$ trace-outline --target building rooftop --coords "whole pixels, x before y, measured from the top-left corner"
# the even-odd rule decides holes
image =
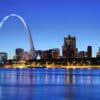
[[[75,39],[75,36],[71,36],[70,34],[64,38],[68,39]]]

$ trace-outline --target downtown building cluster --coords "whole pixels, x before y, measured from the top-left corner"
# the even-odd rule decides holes
[[[60,55],[60,52],[59,48],[55,48],[47,50],[41,51],[42,50],[38,50],[36,53],[36,57],[37,59],[39,54],[40,57],[38,58],[45,59],[55,59],[66,58],[64,59],[69,58],[92,58],[92,46],[88,46],[87,49],[87,51],[78,51],[78,48],[76,46],[76,37],[74,37],[70,35],[66,36],[68,37],[64,37],[64,42],[62,46],[62,55]]]
[[[68,37],[64,37],[64,43],[62,47],[62,57],[67,58],[86,58],[84,57],[88,58],[92,58],[92,46],[88,46],[87,49],[87,51],[78,51],[78,48],[76,46],[76,38],[71,36],[71,35],[66,36]]]
[[[62,55],[60,55],[60,49],[59,48],[55,48],[47,50],[36,50],[35,52],[36,56],[35,54],[36,59],[49,59],[47,60],[54,59],[66,58],[64,59],[69,58],[92,58],[92,46],[87,46],[87,51],[78,51],[78,48],[76,46],[76,37],[74,37],[70,35],[69,35],[65,37],[64,36],[64,41],[62,47]],[[31,56],[29,52],[25,52],[24,49],[20,48],[18,48],[15,50],[15,54],[14,59],[21,60],[21,59],[26,60],[32,59],[31,58]],[[99,53],[96,54],[98,54],[97,57],[99,56]]]
[[[35,52],[35,56],[36,60],[41,59],[49,59],[47,60],[55,59],[59,59],[63,58],[65,59],[69,58],[67,59],[72,58],[92,58],[92,46],[87,46],[87,51],[78,51],[78,48],[76,46],[76,37],[69,35],[65,37],[64,38],[64,42],[62,46],[62,55],[60,55],[60,50],[59,48],[55,48],[47,50],[36,50]],[[20,60],[28,60],[32,59],[30,52],[24,51],[24,49],[22,48],[16,48],[15,53],[15,57],[14,55],[13,59]],[[7,60],[8,54],[4,52],[1,52],[0,55],[0,59],[5,60]],[[96,57],[100,57],[100,48],[99,51],[97,53]]]

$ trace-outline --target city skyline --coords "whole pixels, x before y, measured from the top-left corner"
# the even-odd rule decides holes
[[[36,58],[36,60],[43,59],[58,59],[65,58],[63,59],[74,58],[81,58],[79,59],[84,58],[94,58],[92,55],[92,46],[90,45],[87,46],[87,50],[85,50],[79,51],[77,47],[76,46],[76,38],[75,36],[71,36],[70,33],[68,36],[64,37],[64,43],[62,45],[62,52],[60,55],[60,49],[58,48],[51,48],[47,50],[35,50],[34,53],[30,52],[31,51],[26,51],[22,48],[15,48],[15,54],[13,56],[13,59],[21,60],[27,60],[31,59],[35,60]],[[12,59],[12,58],[9,58],[9,54],[6,53],[8,52],[0,52],[1,56],[0,54],[0,59],[4,60],[3,59],[3,58],[7,60],[8,59]],[[99,49],[96,53],[96,58],[99,58],[100,56],[100,47]],[[32,49],[31,47],[30,50]],[[33,57],[34,54],[34,59]]]
[[[76,47],[79,48],[79,51],[84,50],[86,50],[88,45],[91,45],[93,48],[93,56],[95,56],[98,49],[100,45],[99,40],[100,34],[100,28],[99,30],[100,24],[100,12],[99,14],[100,6],[99,8],[100,1],[98,0],[86,0],[82,1],[78,0],[65,0],[42,0],[33,1],[35,0],[30,0],[30,2],[27,0],[24,2],[23,0],[19,1],[13,0],[7,0],[9,1],[3,0],[5,1],[0,1],[0,7],[1,5],[0,12],[1,12],[0,16],[0,20],[2,20],[2,18],[10,14],[10,13],[14,13],[18,14],[24,18],[28,24],[30,28],[32,35],[33,40],[35,47],[36,50],[41,49],[43,50],[53,48],[60,48],[60,51],[63,41],[63,37],[69,34],[76,37],[77,39],[77,43]],[[29,45],[27,37],[23,26],[18,19],[12,17],[5,23],[2,29],[0,29],[0,35],[1,33],[0,41],[0,45],[1,45],[0,49],[1,53],[3,51],[7,52],[11,55],[15,54],[14,53],[15,48],[19,47],[23,48],[28,51],[29,49]],[[12,3],[12,7],[11,5]]]

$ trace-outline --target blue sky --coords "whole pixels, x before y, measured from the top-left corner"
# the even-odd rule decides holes
[[[92,45],[93,47],[93,56],[94,56],[100,45],[100,0],[0,0],[0,20],[1,20],[6,16],[12,13],[15,13],[23,17],[28,24],[30,28],[34,44],[36,49],[40,49],[43,50],[53,48],[59,48],[61,49],[63,43],[63,39],[65,35],[71,34],[72,36],[76,36],[77,40],[77,46],[79,50],[86,50],[88,45]],[[9,53],[10,57],[14,54],[15,48],[19,48],[20,47],[26,49],[24,50],[29,50],[29,44],[25,30],[20,20],[15,17],[11,17],[5,22],[3,26],[0,30],[0,52],[4,51]]]

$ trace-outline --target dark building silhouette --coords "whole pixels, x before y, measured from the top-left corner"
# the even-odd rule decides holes
[[[41,54],[41,58],[44,59],[51,59],[52,58],[51,51],[52,50],[44,50],[46,51],[42,51]]]
[[[51,59],[49,60],[54,59],[59,59],[60,55],[60,50],[58,48],[54,48],[52,49],[41,51],[42,50],[37,50],[37,56],[40,56],[41,59]]]
[[[19,60],[21,60],[23,58],[24,50],[25,49],[19,48],[18,47],[15,51],[16,55],[16,59]]]
[[[82,51],[78,52],[78,58],[87,58],[88,56],[87,57],[87,52],[85,51]]]
[[[92,58],[92,46],[88,46],[87,49],[87,51],[79,51],[78,54],[78,58]]]
[[[97,53],[96,52],[96,57],[99,58],[100,58],[100,46],[99,49]]]
[[[64,37],[64,45],[62,47],[62,56],[66,58],[72,58],[77,57],[77,53],[76,42],[76,38],[71,36],[71,35],[66,36],[68,37]]]
[[[52,60],[53,59],[59,59],[60,54],[60,50],[58,48],[55,48],[51,49]]]
[[[3,61],[7,60],[8,56],[9,55],[5,52],[0,52],[0,60],[4,60]]]
[[[88,58],[92,58],[92,46],[88,46],[87,49],[87,56]]]

